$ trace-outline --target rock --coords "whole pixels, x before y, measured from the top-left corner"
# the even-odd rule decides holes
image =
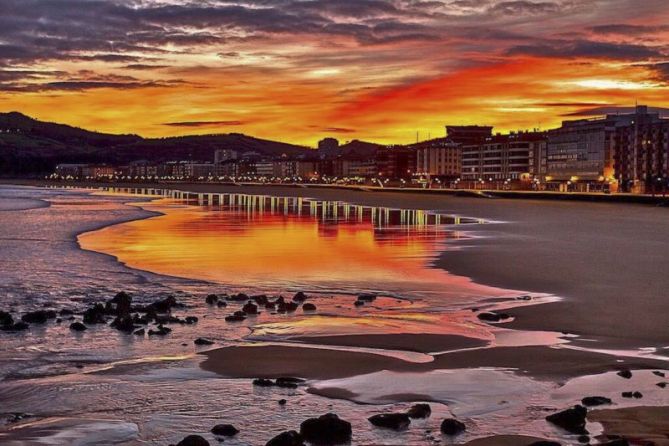
[[[253,315],[258,314],[258,306],[251,302],[247,302],[242,308],[242,311],[247,314],[251,314]]]
[[[572,408],[547,416],[546,420],[555,425],[571,433],[578,434],[588,434],[585,428],[586,422],[587,409],[581,405],[577,405]]]
[[[252,384],[255,386],[264,387],[269,387],[274,386],[274,382],[271,380],[263,378],[258,378],[253,380]]]
[[[373,302],[378,297],[374,294],[368,293],[358,294],[357,299],[358,301],[367,302]]]
[[[276,379],[276,383],[277,385],[288,384],[300,384],[305,382],[305,380],[301,378],[293,377],[280,377]]]
[[[50,317],[50,313],[44,310],[40,310],[36,311],[25,313],[21,318],[21,320],[26,323],[38,324],[42,324],[47,322]],[[53,312],[53,318],[55,318],[55,312]]]
[[[205,299],[205,301],[208,305],[212,305],[216,304],[219,300],[219,298],[217,295],[213,294],[209,294]]]
[[[26,324],[28,323],[21,321],[19,321],[11,325],[1,327],[2,330],[9,331],[23,331],[29,329],[29,324]]]
[[[19,412],[15,412],[7,415],[6,420],[7,424],[13,424],[28,418],[32,417],[33,415],[27,413]]]
[[[251,296],[251,298],[257,305],[262,306],[266,305],[269,301],[269,300],[268,296],[264,295],[257,295]]]
[[[629,446],[630,444],[627,439],[622,438],[618,438],[620,439],[616,439],[603,443],[599,443],[599,446]]]
[[[227,297],[227,300],[232,301],[240,302],[249,300],[249,296],[247,294],[243,293],[238,293],[238,294],[230,296]]]
[[[127,315],[131,312],[132,297],[128,293],[120,292],[113,297],[110,302],[113,306],[113,314],[120,316]]]
[[[172,296],[168,296],[167,298],[157,301],[151,304],[147,308],[147,312],[152,311],[158,313],[166,313],[170,312],[172,308],[180,306],[180,305],[176,300],[176,298]]]
[[[308,299],[307,298],[306,294],[304,292],[300,291],[295,294],[292,300],[295,302],[303,302]]]
[[[279,405],[283,406],[287,404],[287,400],[285,399],[280,399],[278,402]]]
[[[637,391],[630,391],[626,392],[622,392],[622,397],[625,398],[632,398],[639,399],[643,398],[643,396],[641,392]]]
[[[202,437],[198,435],[189,435],[179,442],[176,446],[210,446],[210,444],[207,440]]]
[[[316,305],[315,305],[312,303],[304,303],[302,307],[303,311],[316,311],[317,309]]]
[[[617,375],[621,377],[626,379],[630,379],[632,377],[632,373],[629,369],[625,369],[618,372],[617,371]]]
[[[130,315],[125,315],[123,316],[119,316],[114,319],[110,326],[118,330],[123,332],[130,333],[134,331],[135,327],[133,319]]]
[[[214,342],[208,339],[204,338],[197,338],[194,342],[195,345],[202,346],[213,345],[214,343]]]
[[[581,400],[581,403],[585,406],[597,406],[601,405],[610,404],[612,403],[611,399],[605,397],[599,396],[589,396],[591,397],[586,397]]]
[[[501,314],[493,312],[484,312],[477,315],[478,319],[483,321],[490,322],[498,322],[504,319],[508,319],[509,315],[503,313]]]
[[[102,304],[95,304],[94,306],[88,309],[84,312],[83,319],[84,324],[102,324],[106,323],[105,310]]]
[[[87,330],[87,326],[80,322],[75,322],[71,324],[70,324],[69,328],[74,331],[79,331],[79,332]]]
[[[413,405],[407,412],[407,415],[411,418],[415,419],[422,418],[428,418],[431,414],[431,408],[429,404],[421,403]]]
[[[13,318],[9,313],[2,311],[0,311],[0,326],[4,327],[12,325],[14,323]]]
[[[293,430],[284,432],[276,436],[267,442],[265,446],[304,446],[304,442],[302,436],[296,431]]]
[[[411,421],[408,415],[404,413],[390,413],[386,414],[378,414],[368,418],[368,421],[375,426],[380,427],[398,430],[406,429],[409,425]]]
[[[668,384],[669,383],[664,382],[660,382],[655,385],[661,388],[666,388]]]
[[[149,329],[148,331],[148,335],[151,336],[155,335],[160,336],[164,336],[168,334],[172,331],[170,328],[162,326],[163,325],[157,325],[157,330]]]
[[[211,429],[211,433],[217,436],[235,436],[240,431],[231,424],[218,424]]]
[[[465,424],[455,419],[445,419],[442,423],[440,429],[443,434],[452,436],[465,432],[466,428]]]
[[[305,440],[315,445],[335,445],[350,442],[352,435],[351,423],[341,419],[335,413],[329,413],[316,418],[310,418],[301,423],[300,429],[300,433]]]
[[[225,321],[230,322],[238,322],[243,321],[247,318],[246,317],[242,315],[232,314],[234,315],[229,315],[225,317]]]
[[[653,371],[652,373],[657,376],[661,377],[665,377],[665,373],[660,371]]]

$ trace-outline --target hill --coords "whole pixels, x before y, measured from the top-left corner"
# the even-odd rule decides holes
[[[229,149],[241,151],[254,151],[266,156],[295,155],[302,153],[311,153],[308,148],[290,144],[256,138],[237,133],[161,138],[143,138],[137,135],[116,135],[90,131],[66,125],[39,121],[17,112],[0,113],[0,175],[26,175],[50,173],[58,163],[104,163],[121,164],[139,160],[146,160],[158,162],[172,160],[197,160],[208,161],[213,160],[215,149]]]

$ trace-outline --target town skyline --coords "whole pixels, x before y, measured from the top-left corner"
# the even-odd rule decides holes
[[[0,36],[0,110],[18,110],[36,118],[111,133],[137,133],[149,137],[238,132],[308,146],[326,136],[391,143],[414,143],[417,134],[441,136],[444,121],[460,125],[484,123],[502,131],[556,127],[565,119],[601,114],[601,108],[647,103],[668,108],[669,52],[667,45],[669,14],[663,1],[600,0],[506,1],[442,1],[424,2],[388,0],[334,2],[281,0],[271,3],[252,0],[192,2],[167,0],[88,2],[77,0],[64,7],[57,2],[9,1]]]

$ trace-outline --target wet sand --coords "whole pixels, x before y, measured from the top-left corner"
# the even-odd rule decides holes
[[[200,365],[203,369],[231,378],[276,378],[284,376],[293,376],[309,379],[335,379],[367,374],[382,370],[398,372],[425,372],[434,370],[485,367],[510,368],[537,379],[560,380],[587,374],[594,374],[623,368],[642,369],[659,368],[667,364],[663,361],[630,358],[618,359],[611,355],[593,353],[563,348],[538,347],[492,348],[449,353],[436,356],[432,362],[412,362],[380,354],[308,347],[276,345],[250,345],[226,347],[205,352],[206,358]]]
[[[669,209],[647,205],[510,199],[486,199],[404,192],[371,192],[336,189],[289,187],[285,186],[236,186],[197,184],[162,185],[157,186],[195,192],[240,193],[307,197],[330,200],[340,200],[355,204],[412,209],[431,209],[446,213],[493,220],[501,223],[474,228],[481,238],[454,245],[462,249],[445,251],[434,264],[456,275],[469,277],[482,284],[503,288],[554,294],[565,298],[562,302],[513,309],[512,314],[517,317],[508,327],[532,330],[565,331],[583,336],[583,345],[592,347],[591,339],[597,340],[600,348],[624,348],[657,347],[669,345],[669,332],[666,328],[666,315],[669,311],[669,299],[665,292],[669,287],[669,255]],[[114,184],[115,187],[150,187],[145,184]]]
[[[338,346],[360,347],[387,350],[397,350],[424,353],[441,352],[453,350],[473,348],[486,346],[488,341],[454,335],[422,334],[367,334],[356,335],[316,336],[302,336],[290,338],[289,340],[309,344],[314,344]]]
[[[489,437],[473,440],[464,444],[467,446],[527,446],[539,441],[545,441],[545,439],[534,437],[514,435],[501,435],[499,436]]]
[[[631,441],[640,442],[649,442],[657,446],[669,446],[669,407],[635,407],[633,408],[596,410],[589,413],[588,418],[591,421],[602,423],[606,435],[618,435],[623,436]]]
[[[644,347],[654,347],[661,351],[669,344],[666,316],[669,312],[669,274],[669,210],[645,205],[501,199],[490,200],[415,193],[388,193],[267,186],[168,185],[191,192],[225,192],[295,196],[344,201],[356,204],[413,209],[431,209],[446,213],[493,220],[498,223],[472,228],[477,238],[453,243],[457,250],[446,250],[434,264],[456,275],[470,277],[478,283],[502,288],[554,294],[565,299],[555,303],[515,308],[508,311],[515,319],[504,328],[564,332],[579,335],[572,343],[591,349],[628,349],[633,353]],[[336,379],[384,370],[410,372],[477,367],[501,367],[515,369],[534,378],[561,381],[574,377],[622,368],[666,368],[667,361],[633,358],[618,359],[613,355],[562,348],[538,347],[505,347],[455,352],[436,356],[432,363],[414,363],[373,353],[281,346],[246,346],[224,348],[207,352],[201,367],[227,377],[240,378],[295,376],[311,379]],[[589,419],[602,422],[607,433],[623,432],[632,438],[640,428],[643,435],[663,436],[665,409],[593,411]],[[407,338],[358,340],[347,336],[341,345],[420,351]],[[473,445],[518,444],[512,438],[494,437]],[[329,389],[335,398],[346,398],[345,389]],[[338,340],[325,338],[318,343],[335,345]]]

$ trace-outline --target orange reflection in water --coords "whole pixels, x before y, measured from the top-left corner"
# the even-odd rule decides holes
[[[375,290],[411,296],[447,295],[457,300],[490,294],[488,289],[429,265],[444,247],[445,240],[461,236],[458,232],[444,227],[444,223],[457,223],[445,216],[436,217],[432,214],[354,206],[338,203],[263,197],[200,194],[180,201],[168,199],[142,205],[146,209],[162,212],[162,216],[117,225],[80,236],[80,245],[86,249],[112,254],[131,267],[174,276],[210,281],[242,288],[252,287],[277,291],[294,286],[344,291]]]

